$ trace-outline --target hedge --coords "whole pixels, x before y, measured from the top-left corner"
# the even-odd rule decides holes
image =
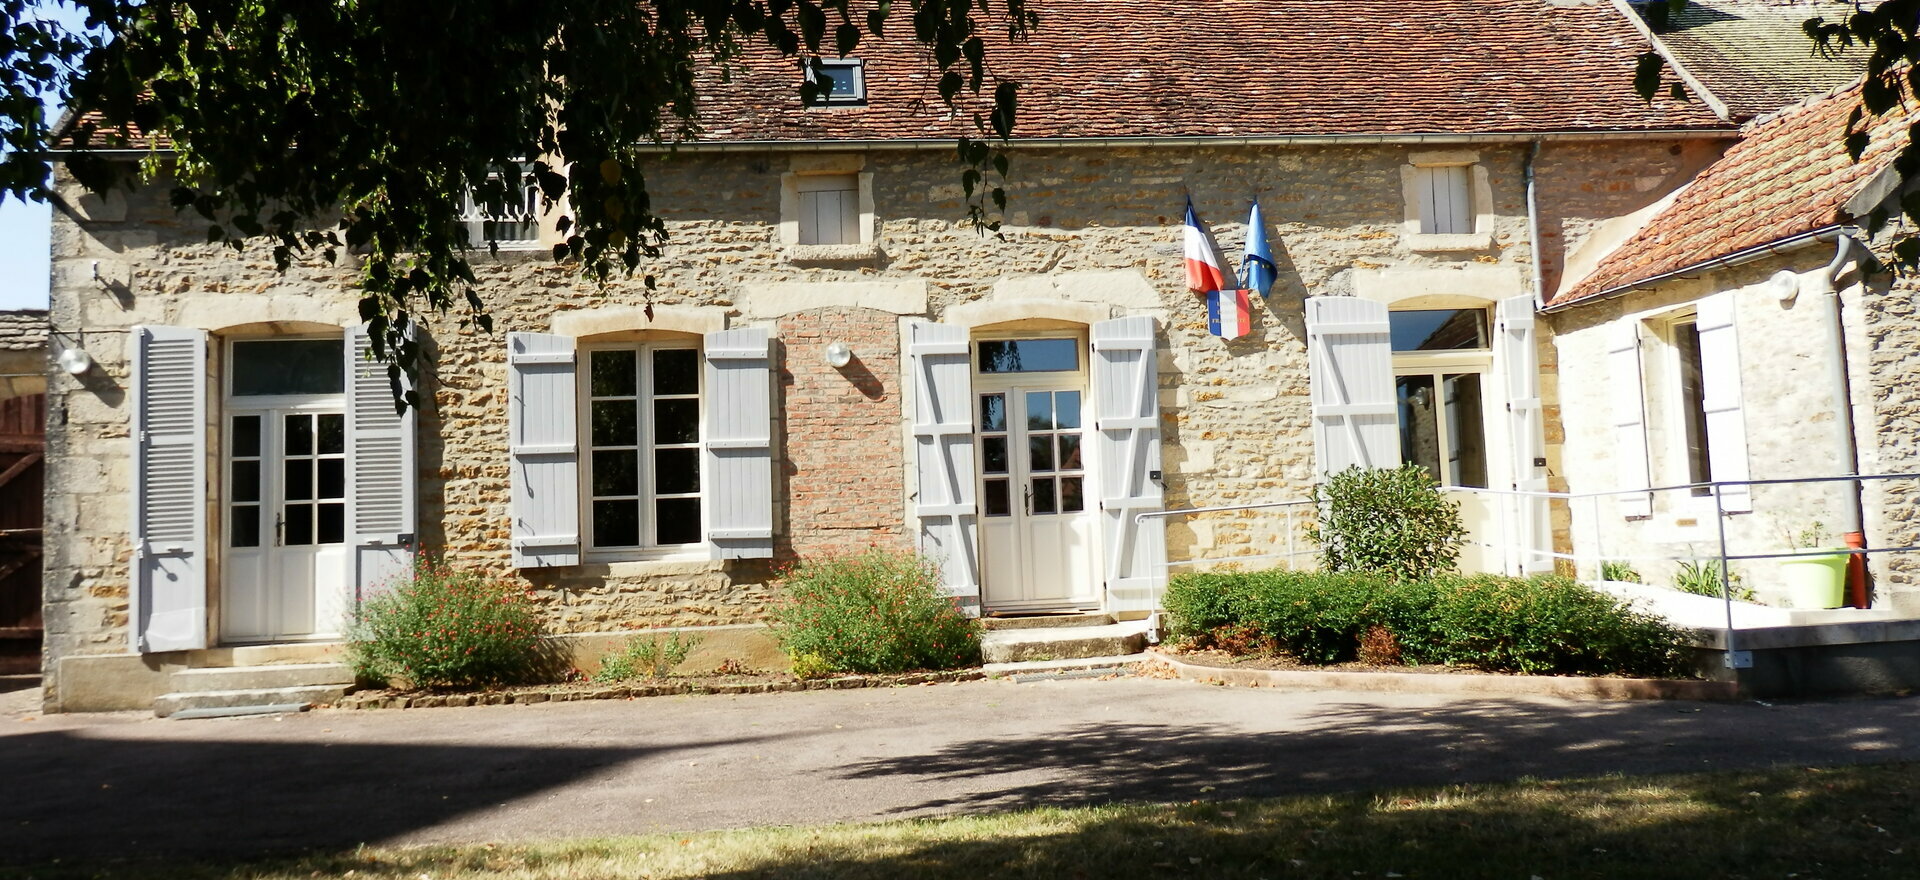
[[[1363,639],[1380,640],[1379,628],[1390,634],[1403,664],[1444,664],[1507,672],[1593,675],[1676,676],[1685,673],[1684,634],[1661,619],[1631,610],[1624,603],[1565,577],[1437,576],[1423,580],[1395,582],[1378,574],[1277,571],[1185,574],[1171,581],[1165,601],[1173,637],[1202,645],[1240,646],[1265,643],[1305,664],[1330,664],[1356,660]]]

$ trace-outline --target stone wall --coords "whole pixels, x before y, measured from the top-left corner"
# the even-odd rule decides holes
[[[1471,252],[1411,252],[1401,237],[1403,147],[1039,150],[1014,156],[1010,224],[998,238],[966,228],[958,170],[945,151],[874,151],[863,162],[872,177],[878,256],[839,263],[795,263],[777,243],[784,154],[682,152],[662,159],[647,177],[672,234],[651,295],[637,279],[594,289],[538,253],[476,255],[480,297],[496,320],[490,335],[452,316],[435,319],[420,457],[422,542],[459,563],[510,575],[508,539],[505,330],[550,330],[570,314],[642,306],[691,309],[774,331],[783,402],[777,532],[783,558],[908,541],[898,322],[903,315],[950,319],[972,306],[1075,302],[1089,315],[1149,314],[1161,317],[1166,347],[1161,358],[1167,498],[1171,506],[1223,505],[1305,496],[1313,476],[1301,301],[1309,294],[1351,294],[1355,271],[1506,267],[1518,279],[1529,262],[1523,178],[1525,146],[1480,147],[1492,194],[1492,246]],[[84,198],[63,178],[74,212],[54,221],[53,323],[78,329],[101,366],[81,380],[55,375],[50,396],[48,530],[47,589],[49,656],[126,652],[128,532],[128,328],[143,323],[229,328],[344,326],[357,320],[354,266],[301,265],[279,274],[264,253],[238,254],[205,244],[203,223],[168,207],[163,185],[108,199]],[[561,631],[754,622],[768,602],[771,562],[614,562],[524,573]],[[1261,198],[1281,281],[1255,312],[1252,334],[1228,343],[1206,334],[1204,305],[1182,285],[1180,208],[1189,195],[1237,262],[1249,198]],[[1545,149],[1566,179],[1549,190],[1557,241],[1574,246],[1591,224],[1678,185],[1688,169],[1680,143],[1624,141]],[[1171,528],[1172,557],[1261,556],[1279,527],[1274,517],[1225,516]],[[845,338],[860,358],[849,371],[832,371],[818,351],[829,338]],[[49,700],[58,705],[58,673],[50,665]]]

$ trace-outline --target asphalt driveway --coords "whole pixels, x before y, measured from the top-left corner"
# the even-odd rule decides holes
[[[139,716],[0,716],[0,863],[36,862],[58,857],[227,856],[313,847],[522,839],[884,819],[1030,805],[1221,798],[1501,779],[1920,759],[1920,698],[1796,704],[1599,703],[1233,689],[1151,679],[1015,683],[996,681],[904,688],[394,711],[321,711],[292,716],[170,722]]]

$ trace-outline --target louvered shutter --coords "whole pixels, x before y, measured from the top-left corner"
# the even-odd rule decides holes
[[[1750,475],[1733,295],[1728,292],[1703,298],[1697,305],[1697,325],[1702,366],[1701,376],[1709,463],[1712,480],[1718,482],[1747,480]],[[1721,488],[1721,509],[1726,512],[1748,512],[1752,510],[1751,487],[1740,485]]]
[[[763,329],[739,329],[706,334],[704,341],[707,435],[704,454],[703,499],[708,511],[708,535],[714,559],[767,558],[773,555],[771,428],[771,379],[768,332]]]
[[[1094,458],[1097,466],[1108,611],[1155,611],[1165,579],[1165,520],[1157,517],[1138,523],[1136,514],[1163,510],[1155,324],[1151,317],[1135,316],[1095,323],[1091,328],[1092,359],[1091,372],[1096,432]]]
[[[136,649],[142,653],[199,649],[208,645],[207,610],[207,335],[203,330],[143,325],[133,329],[134,356],[133,375],[134,498],[131,614]]]
[[[980,583],[975,491],[975,459],[972,414],[971,363],[967,331],[963,328],[927,322],[909,323],[908,351],[912,367],[915,409],[913,423],[917,485],[914,509],[920,523],[919,544],[922,552],[939,562],[946,590],[971,611],[978,612]]]
[[[1640,321],[1627,317],[1611,325],[1608,331],[1607,380],[1611,386],[1613,437],[1613,453],[1616,463],[1616,489],[1624,491],[1651,487],[1645,422],[1640,352]],[[1652,516],[1652,492],[1630,492],[1615,496],[1620,515],[1628,519]]]
[[[575,340],[571,337],[532,333],[509,333],[508,342],[512,544],[513,564],[521,569],[578,565],[581,557],[578,464]]]
[[[1359,298],[1321,296],[1306,300],[1306,323],[1314,441],[1320,474],[1323,478],[1356,465],[1365,468],[1396,468],[1400,463],[1400,442],[1388,312],[1385,304]]]
[[[1531,296],[1520,296],[1500,301],[1496,308],[1498,328],[1497,369],[1504,380],[1513,490],[1523,492],[1546,492],[1547,486],[1543,409],[1540,393],[1534,303]],[[1549,500],[1544,497],[1519,496],[1511,499],[1511,531],[1506,542],[1510,549],[1509,570],[1515,573],[1550,571],[1553,566]]]
[[[360,600],[409,575],[415,541],[417,484],[416,459],[416,407],[408,406],[404,412],[396,412],[393,382],[397,380],[403,393],[412,388],[409,378],[396,366],[371,359],[371,340],[365,325],[347,330],[347,387],[349,394],[347,425],[353,541],[353,579]]]

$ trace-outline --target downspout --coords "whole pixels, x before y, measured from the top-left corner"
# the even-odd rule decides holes
[[[1857,476],[1860,472],[1848,370],[1849,359],[1845,331],[1843,303],[1837,282],[1857,243],[1852,237],[1844,234],[1837,237],[1835,258],[1817,274],[1819,296],[1827,301],[1819,310],[1825,335],[1831,342],[1835,356],[1827,361],[1827,383],[1835,413],[1836,441],[1844,476]],[[1850,494],[1849,503],[1843,504],[1841,530],[1844,543],[1850,549],[1864,549],[1866,545],[1863,524],[1863,502],[1860,482],[1842,483]],[[1848,603],[1861,609],[1869,606],[1866,560],[1863,554],[1851,554],[1847,562]]]
[[[1542,149],[1542,141],[1534,140],[1524,166],[1529,241],[1531,258],[1531,277],[1536,309],[1545,307],[1548,295],[1544,289],[1544,276],[1540,237],[1540,222],[1538,208],[1536,165]]]

